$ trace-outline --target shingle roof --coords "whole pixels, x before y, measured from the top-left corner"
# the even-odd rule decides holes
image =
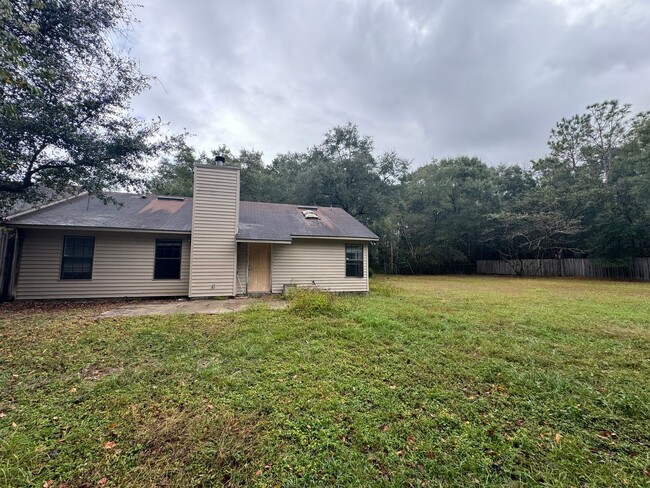
[[[6,218],[27,212],[39,208],[50,206],[66,199],[71,198],[81,193],[78,191],[71,190],[62,194],[57,194],[52,189],[33,187],[33,192],[37,194],[40,198],[38,203],[32,203],[22,199],[16,201],[8,208],[0,209],[0,217]]]
[[[192,198],[187,198],[180,200],[159,200],[157,196],[149,195],[145,197],[124,193],[110,192],[106,194],[112,198],[118,203],[104,203],[97,198],[84,195],[8,220],[11,225],[81,227],[112,229],[153,230],[183,232],[190,232],[191,228],[192,204]]]
[[[21,226],[85,227],[92,228],[133,230],[145,230],[169,232],[191,232],[192,212],[192,198],[170,197],[159,197],[155,195],[142,196],[124,193],[111,192],[107,194],[118,203],[104,203],[96,198],[82,195],[33,212],[8,219],[8,223]],[[300,206],[294,205],[242,201],[240,204],[238,240],[281,241],[290,241],[292,237],[334,237],[376,240],[377,236],[341,208],[314,207],[319,219],[305,219]]]
[[[302,207],[295,205],[240,201],[239,232],[237,236],[237,240],[259,240],[290,241],[292,236],[297,237],[340,237],[377,240],[377,236],[341,208],[323,207]],[[318,219],[306,219],[301,211],[305,208],[315,209]]]

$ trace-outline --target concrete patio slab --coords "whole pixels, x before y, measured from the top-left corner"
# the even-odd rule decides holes
[[[185,299],[169,301],[158,301],[154,303],[140,302],[135,302],[131,304],[127,304],[100,314],[101,318],[110,317],[130,317],[152,315],[193,314],[221,314],[235,312],[244,310],[254,305],[262,304],[273,310],[279,310],[287,307],[288,302],[277,298],[266,298],[243,298],[220,300],[209,299],[197,300],[187,300]]]

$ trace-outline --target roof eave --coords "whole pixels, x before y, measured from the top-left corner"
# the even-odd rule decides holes
[[[236,243],[253,243],[284,244],[292,244],[292,239],[287,240],[273,239],[262,239],[242,238],[236,238]]]
[[[342,240],[369,241],[377,241],[380,239],[376,236],[374,237],[344,236],[339,236],[321,235],[323,236],[315,235],[296,235],[292,234],[291,238],[310,239],[319,239]]]
[[[91,226],[69,225],[54,225],[32,224],[24,224],[8,222],[5,222],[4,225],[15,228],[52,230],[81,230],[89,232],[95,231],[108,232],[130,232],[151,233],[174,234],[191,235],[191,230],[169,229],[156,229],[134,228],[101,227]]]

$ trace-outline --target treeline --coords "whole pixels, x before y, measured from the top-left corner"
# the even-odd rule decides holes
[[[550,133],[548,155],[525,168],[517,165],[490,166],[476,157],[461,156],[432,161],[413,170],[411,163],[394,152],[375,155],[372,138],[361,134],[356,125],[336,127],[327,132],[322,142],[304,152],[280,154],[268,164],[264,163],[261,152],[245,149],[235,154],[225,146],[215,148],[210,154],[198,153],[186,144],[180,146],[173,157],[162,161],[150,183],[151,192],[191,196],[194,163],[209,162],[217,155],[224,155],[229,163],[241,166],[241,199],[245,200],[341,207],[364,223],[381,237],[379,243],[372,248],[372,266],[376,271],[388,273],[439,273],[474,272],[477,259],[506,259],[591,257],[608,266],[626,266],[634,256],[650,256],[650,117],[647,112],[633,116],[629,105],[609,101],[587,107],[586,113],[559,121]]]

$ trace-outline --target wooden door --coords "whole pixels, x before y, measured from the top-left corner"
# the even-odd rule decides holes
[[[253,244],[249,243],[249,257],[248,255],[249,271],[248,292],[253,293],[269,293],[271,290],[270,270],[271,260],[271,244]]]

